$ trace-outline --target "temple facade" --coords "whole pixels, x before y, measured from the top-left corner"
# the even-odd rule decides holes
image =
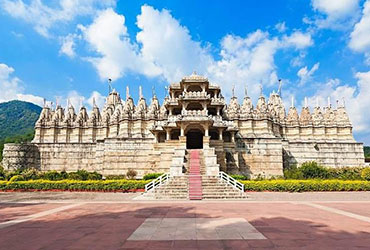
[[[282,175],[284,167],[301,164],[307,161],[315,161],[325,166],[335,167],[364,166],[363,144],[355,141],[352,134],[352,126],[343,104],[333,108],[329,103],[323,109],[317,104],[312,113],[306,103],[299,114],[293,102],[287,113],[279,93],[272,92],[268,99],[261,94],[255,107],[246,92],[241,104],[234,95],[227,105],[219,87],[210,83],[207,79],[194,73],[171,85],[162,105],[154,94],[148,106],[140,90],[139,99],[136,106],[127,87],[125,100],[115,90],[111,91],[102,110],[94,104],[90,115],[83,105],[77,112],[70,103],[65,109],[57,105],[55,109],[45,105],[35,126],[35,136],[31,144],[6,144],[4,150],[3,166],[9,170],[24,167],[33,167],[43,170],[74,171],[81,169],[100,172],[104,175],[125,174],[128,169],[136,169],[139,177],[151,172],[169,173],[174,176],[180,176],[187,172],[186,156],[191,149],[201,149],[206,175],[217,175],[219,171],[235,174],[242,174],[254,177],[260,175],[268,177]]]

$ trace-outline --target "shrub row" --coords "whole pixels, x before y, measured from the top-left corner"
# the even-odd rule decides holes
[[[40,190],[44,191],[51,190],[76,191],[126,191],[140,189],[144,189],[145,185],[150,181],[134,180],[90,180],[86,181],[70,180],[61,180],[57,181],[43,180],[31,180],[27,181],[0,181],[0,191],[15,190]]]
[[[352,180],[321,180],[318,179],[314,180],[273,180],[251,181],[239,181],[245,185],[245,191],[267,191],[290,192],[296,192],[319,191],[370,191],[370,181]]]
[[[284,178],[287,179],[331,179],[352,180],[370,180],[370,167],[352,167],[330,168],[319,165],[316,161],[304,162],[300,167],[295,166],[289,167],[291,168],[284,169]]]
[[[102,175],[96,172],[89,172],[85,170],[79,170],[75,172],[70,172],[68,173],[64,171],[59,172],[54,170],[50,171],[44,172],[39,171],[33,168],[21,170],[9,171],[4,171],[2,167],[0,167],[0,180],[24,181],[29,180],[35,180],[40,179],[56,181],[57,180],[69,179],[74,180],[102,180]]]

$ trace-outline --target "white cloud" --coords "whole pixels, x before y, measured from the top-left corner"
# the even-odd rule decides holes
[[[14,73],[14,69],[5,64],[0,63],[0,87],[2,90],[0,93],[0,102],[4,102],[16,99],[19,100],[26,101],[34,103],[38,105],[42,105],[43,103],[43,98],[29,94],[24,94],[24,89],[21,84],[21,80],[18,78],[11,75]]]
[[[71,58],[75,57],[76,53],[75,52],[75,41],[76,35],[72,34],[70,34],[66,36],[61,38],[62,45],[59,52],[60,54],[64,54]]]
[[[157,76],[162,77],[168,82],[178,81],[185,75],[189,75],[194,69],[200,74],[209,75],[210,80],[225,87],[224,92],[230,96],[232,83],[236,85],[236,92],[241,95],[244,84],[248,83],[251,95],[259,94],[259,84],[270,85],[277,82],[277,75],[274,57],[277,51],[281,49],[294,49],[300,51],[312,45],[313,41],[310,34],[298,30],[293,32],[289,35],[285,34],[280,37],[270,37],[269,33],[258,30],[249,34],[244,38],[234,35],[227,35],[221,39],[219,59],[214,58],[211,53],[209,44],[202,44],[192,38],[187,28],[183,26],[166,10],[157,10],[150,6],[143,5],[141,9],[141,14],[137,16],[137,25],[140,29],[136,36],[136,41],[130,40],[125,23],[125,17],[116,13],[111,9],[100,12],[91,25],[86,27],[80,26],[85,40],[90,44],[92,50],[98,53],[99,57],[87,58],[97,70],[102,79],[110,78],[115,79],[119,78],[129,71],[142,74],[149,77]]]
[[[351,34],[350,37],[349,47],[354,51],[358,52],[362,52],[365,53],[365,58],[369,65],[370,63],[370,0],[367,0],[364,5],[364,6],[361,19],[354,27],[354,29]]]
[[[84,16],[94,14],[97,9],[103,8],[116,5],[114,0],[60,0],[59,0],[57,6],[53,8],[43,3],[42,0],[31,0],[29,4],[26,3],[21,0],[14,1],[8,0],[1,0],[0,5],[7,13],[13,17],[21,19],[31,24],[37,32],[46,37],[48,37],[50,28],[51,28],[58,23],[69,22],[78,16]]]
[[[283,33],[287,30],[287,28],[285,22],[279,22],[281,23],[277,23],[275,26],[275,28],[278,32]]]
[[[93,57],[87,58],[96,68],[101,79],[111,78],[113,80],[120,78],[128,71],[132,70],[150,76],[155,76],[160,73],[159,69],[153,64],[147,61],[139,55],[137,45],[130,42],[125,24],[125,17],[116,13],[111,9],[106,9],[108,10],[101,11],[92,24],[88,27],[80,26],[85,39],[90,45],[92,49],[102,56],[98,57]]]
[[[313,45],[313,41],[310,33],[303,33],[300,31],[295,31],[295,32],[290,35],[291,36],[284,35],[282,41],[282,45],[285,46],[290,47],[288,46],[294,47],[298,49],[302,49],[310,46]]]
[[[202,47],[200,43],[193,40],[192,39],[187,28],[180,25],[178,21],[172,17],[168,10],[159,11],[150,6],[143,5],[141,9],[141,14],[137,18],[137,24],[141,31],[137,34],[136,38],[141,47],[141,55],[147,60],[153,62],[156,67],[153,75],[162,74],[168,82],[177,81],[183,76],[194,70],[205,74],[207,65],[212,64],[212,59],[206,47]]]
[[[347,85],[342,85],[338,79],[333,79],[322,85],[317,91],[315,95],[310,99],[313,104],[316,96],[320,98],[320,103],[326,105],[326,101],[328,96],[330,96],[333,103],[337,100],[341,101],[344,98],[346,105],[346,109],[349,114],[351,120],[353,124],[353,128],[355,132],[360,133],[369,133],[370,116],[366,114],[368,114],[368,110],[370,106],[370,87],[370,71],[366,72],[359,72],[354,75],[357,79],[357,84],[353,86]]]
[[[311,0],[311,4],[314,10],[316,10],[324,16],[317,16],[313,22],[318,28],[341,29],[346,29],[352,26],[356,20],[358,15],[359,9],[359,0]]]
[[[307,83],[312,77],[312,76],[319,68],[319,63],[316,63],[309,71],[307,67],[307,66],[301,68],[297,73],[297,75],[300,79],[300,81],[299,85],[303,85]]]

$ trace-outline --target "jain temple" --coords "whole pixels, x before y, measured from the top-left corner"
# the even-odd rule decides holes
[[[161,106],[155,94],[148,103],[141,93],[136,105],[127,88],[125,100],[114,90],[109,94],[101,111],[95,104],[90,114],[84,106],[77,111],[70,103],[65,109],[57,105],[55,109],[45,105],[35,126],[35,136],[31,144],[5,144],[3,166],[7,169],[15,169],[25,167],[32,167],[42,170],[74,171],[81,169],[96,171],[105,175],[121,175],[126,173],[128,169],[134,169],[140,177],[148,173],[168,173],[172,176],[183,176],[189,171],[188,156],[192,149],[199,149],[202,165],[202,175],[215,176],[221,171],[231,174],[241,174],[253,177],[260,175],[267,177],[283,174],[283,168],[296,164],[298,166],[307,161],[315,161],[325,166],[335,167],[360,166],[364,165],[363,144],[355,141],[352,134],[352,126],[344,106],[331,107],[330,103],[325,107],[316,106],[312,111],[305,105],[300,112],[292,104],[287,113],[279,93],[272,93],[267,99],[261,94],[255,106],[247,95],[240,101],[234,96],[226,103],[218,86],[212,84],[205,78],[194,73],[169,86],[168,95]]]

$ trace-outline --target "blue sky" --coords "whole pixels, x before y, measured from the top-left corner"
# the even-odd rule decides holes
[[[323,107],[329,95],[333,106],[344,99],[354,127],[355,138],[370,145],[370,118],[368,110],[370,103],[370,0],[316,0],[246,1],[158,1],[38,0],[0,0],[0,86],[3,90],[0,94],[0,102],[16,99],[42,104],[42,98],[65,105],[68,98],[77,108],[82,103],[90,108],[93,96],[101,106],[108,91],[107,79],[112,78],[114,87],[124,96],[125,85],[130,86],[131,95],[137,100],[139,84],[143,86],[144,94],[149,103],[152,85],[161,99],[164,95],[164,88],[168,83],[177,81],[194,70],[220,85],[226,98],[230,97],[233,83],[240,101],[243,97],[245,86],[255,103],[262,85],[265,96],[278,88],[277,79],[283,79],[283,98],[288,108],[292,95],[298,108],[302,106],[304,98],[308,97],[310,107],[314,106],[317,97]]]

